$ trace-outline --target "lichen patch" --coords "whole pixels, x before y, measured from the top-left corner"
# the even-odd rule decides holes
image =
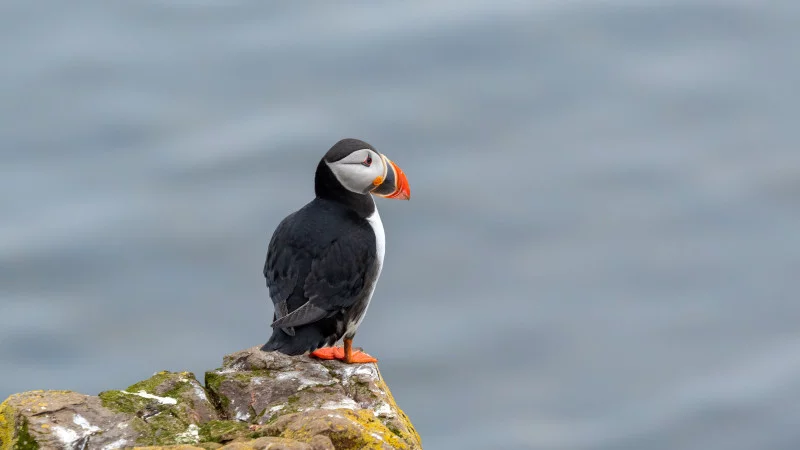
[[[294,371],[289,371],[278,373],[276,377],[276,381],[283,382],[292,381],[290,382],[295,382],[299,385],[295,388],[299,391],[310,387],[319,386],[331,385],[335,384],[335,380],[330,379],[326,380],[321,377],[309,377],[309,371],[293,370]]]
[[[195,424],[190,424],[185,432],[181,433],[176,436],[175,442],[179,444],[193,444],[198,443],[200,439],[199,432],[199,427]]]
[[[397,417],[393,410],[389,404],[385,402],[381,402],[373,411],[374,411],[375,416],[382,417],[392,418]]]
[[[323,404],[318,409],[334,410],[339,409],[346,409],[355,410],[359,409],[359,405],[352,399],[346,397],[339,401],[330,401]]]

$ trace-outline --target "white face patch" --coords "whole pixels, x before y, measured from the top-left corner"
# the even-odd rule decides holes
[[[347,190],[361,194],[369,193],[375,186],[376,179],[383,180],[386,175],[386,168],[384,159],[375,151],[368,149],[362,149],[353,152],[346,157],[333,163],[325,162],[339,181]],[[368,166],[365,163],[370,162]]]

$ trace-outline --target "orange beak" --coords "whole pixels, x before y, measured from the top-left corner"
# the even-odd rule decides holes
[[[393,162],[383,155],[381,155],[385,161],[386,175],[380,184],[376,186],[372,192],[377,195],[386,198],[404,200],[410,199],[410,190],[407,178],[403,171]]]

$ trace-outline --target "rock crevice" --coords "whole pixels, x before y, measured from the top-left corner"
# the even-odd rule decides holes
[[[111,390],[92,396],[66,391],[33,391],[13,395],[0,404],[0,449],[98,449],[109,450],[126,448],[281,449],[336,450],[365,449],[422,449],[420,439],[409,419],[398,407],[375,364],[348,365],[335,361],[320,361],[304,356],[292,357],[273,352],[268,354],[255,347],[224,356],[222,367],[205,372],[205,387],[190,372],[160,372],[123,390]]]

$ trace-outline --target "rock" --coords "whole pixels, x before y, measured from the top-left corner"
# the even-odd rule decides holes
[[[199,424],[218,418],[218,414],[207,398],[205,390],[191,373],[159,372],[149,379],[133,385],[124,390],[103,392],[98,396],[90,396],[67,391],[36,391],[13,395],[2,404],[0,417],[5,417],[5,424],[0,420],[0,448],[5,448],[13,442],[18,446],[28,437],[44,448],[98,448],[111,449],[128,447],[137,444],[165,444],[198,443]]]
[[[80,447],[94,436],[98,436],[97,442],[102,446],[111,445],[116,442],[120,444],[117,448],[121,448],[131,435],[129,417],[103,408],[99,398],[66,391],[34,391],[10,396],[0,407],[0,447],[20,449]],[[102,429],[103,437],[98,435]]]
[[[227,450],[241,449],[244,450],[315,450],[315,447],[310,444],[297,441],[285,438],[275,437],[263,437],[244,443],[233,443],[220,448]]]
[[[265,353],[255,347],[225,356],[222,369],[206,372],[206,383],[212,398],[226,417],[257,425],[271,424],[267,428],[270,435],[279,435],[308,442],[316,435],[328,436],[336,448],[421,448],[419,437],[408,419],[395,403],[375,364],[348,365],[337,361],[321,361],[305,357],[291,357],[275,352]],[[346,446],[354,434],[362,434],[364,445]]]
[[[397,407],[375,364],[348,365],[335,361],[320,361],[304,356],[292,357],[273,352],[267,354],[254,347],[224,357],[222,367],[206,373],[204,388],[189,372],[161,372],[124,390],[108,391],[92,396],[66,391],[35,391],[12,395],[0,405],[0,449],[101,449],[136,448],[158,449],[293,450],[392,449],[422,449],[420,439],[406,415]]]

